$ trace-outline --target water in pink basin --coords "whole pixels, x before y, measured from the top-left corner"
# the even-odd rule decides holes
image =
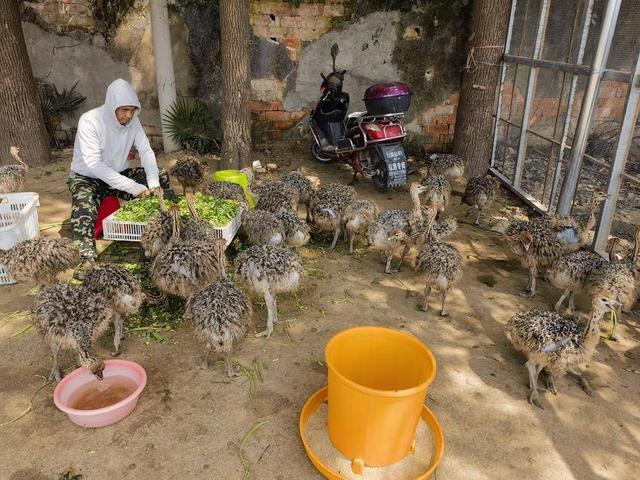
[[[103,373],[103,382],[99,381],[84,368],[78,368],[63,378],[54,390],[54,402],[58,408],[67,414],[72,422],[84,427],[94,428],[110,425],[117,422],[127,416],[135,408],[139,397],[146,384],[146,372],[141,366],[131,361],[117,359],[105,361],[105,369]]]

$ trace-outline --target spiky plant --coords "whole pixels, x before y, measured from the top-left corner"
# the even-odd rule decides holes
[[[79,93],[76,88],[78,81],[69,89],[58,90],[56,86],[41,79],[36,81],[44,123],[50,138],[50,144],[57,147],[62,146],[55,136],[56,132],[60,129],[60,125],[63,119],[71,118],[79,107],[86,101],[86,97]]]
[[[196,150],[200,155],[220,150],[220,126],[219,121],[220,117],[215,108],[195,99],[178,98],[170,107],[164,115],[165,127],[172,139],[184,149],[189,150]]]

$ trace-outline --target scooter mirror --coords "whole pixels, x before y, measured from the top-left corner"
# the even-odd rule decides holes
[[[334,43],[331,48],[331,52],[333,67],[333,72],[336,72],[336,58],[339,52],[339,48],[337,43]]]
[[[334,60],[337,56],[339,52],[339,47],[337,43],[334,43],[331,48],[331,55]]]

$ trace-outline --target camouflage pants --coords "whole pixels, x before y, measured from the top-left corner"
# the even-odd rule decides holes
[[[94,230],[99,208],[105,197],[114,195],[123,200],[133,200],[133,196],[126,192],[113,189],[101,180],[83,176],[72,172],[67,180],[67,184],[72,196],[71,217],[71,223],[73,231],[73,240],[79,242],[83,260],[93,260],[97,258],[94,236]],[[125,169],[121,174],[141,184],[146,185],[146,175],[143,167]],[[159,175],[160,185],[165,189],[169,189],[169,176],[166,170],[160,168]]]

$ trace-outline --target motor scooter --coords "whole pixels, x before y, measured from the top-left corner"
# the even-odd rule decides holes
[[[340,48],[334,43],[330,51],[333,62],[332,72],[326,76],[322,73],[322,95],[315,108],[310,112],[309,121],[311,136],[309,151],[311,158],[323,164],[336,161],[349,164],[354,170],[352,184],[357,181],[358,174],[371,178],[377,189],[383,192],[390,188],[404,186],[407,182],[407,158],[402,144],[406,134],[402,119],[409,108],[412,94],[408,85],[400,82],[379,83],[371,86],[365,91],[364,100],[367,111],[347,114],[349,103],[349,94],[342,89],[346,70],[338,70],[335,63]]]

